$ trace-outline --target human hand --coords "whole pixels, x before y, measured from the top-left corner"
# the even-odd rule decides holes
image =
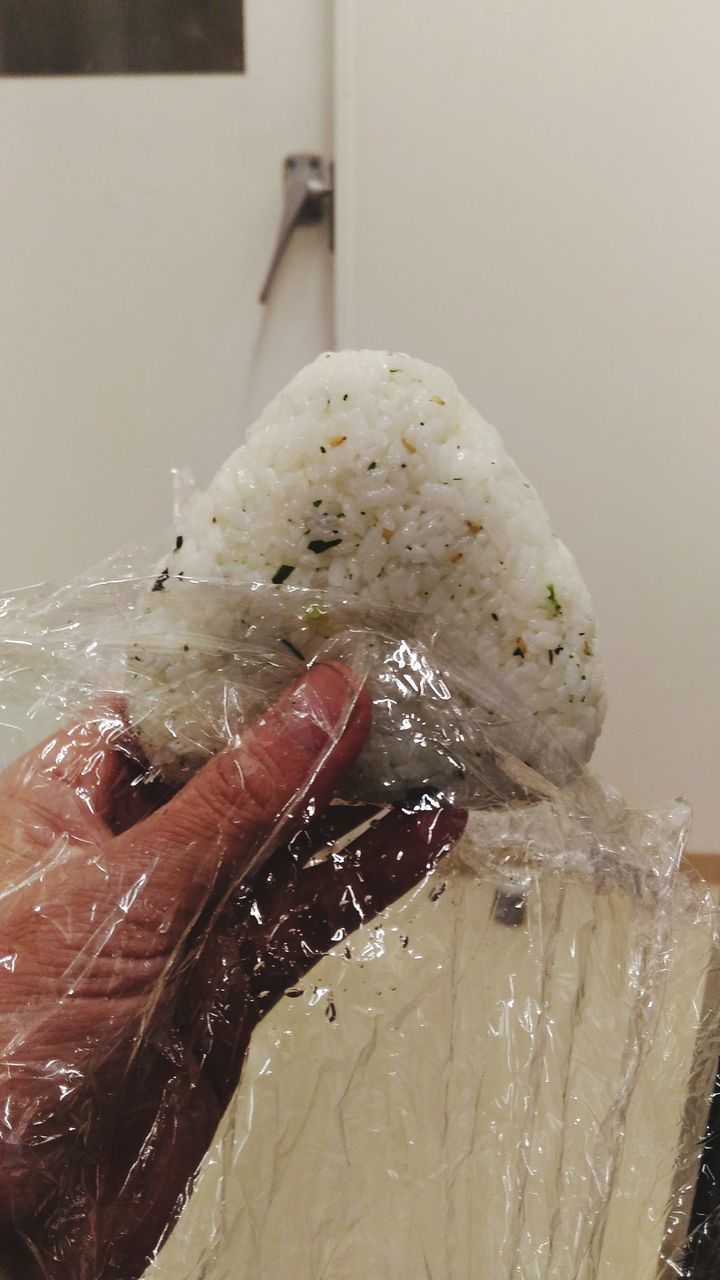
[[[465,815],[449,809],[384,814],[334,858],[307,866],[308,859],[374,816],[375,810],[326,806],[363,745],[370,721],[369,699],[345,668],[320,663],[298,680],[235,746],[213,759],[174,797],[144,783],[126,750],[127,728],[118,708],[97,713],[30,752],[0,776],[0,1038],[0,1225],[4,1258],[13,1275],[60,1280],[130,1280],[141,1275],[180,1210],[191,1179],[237,1084],[252,1031],[266,1011],[342,934],[352,932],[416,883],[461,834]]]

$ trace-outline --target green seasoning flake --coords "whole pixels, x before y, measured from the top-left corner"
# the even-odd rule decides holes
[[[555,591],[554,584],[547,584],[548,602],[548,606],[552,617],[557,617],[562,611],[562,607],[556,596]]]
[[[377,461],[371,461],[368,466],[366,470],[371,471],[375,469],[377,465]]]
[[[389,371],[390,374],[394,374],[399,372],[402,370],[399,368],[390,368]]]
[[[320,448],[321,455],[322,454],[326,454],[326,452],[327,452],[325,447],[321,445]]]
[[[308,543],[308,550],[316,554],[324,552],[338,545],[342,542],[342,538],[336,538],[331,540],[314,540]]]
[[[312,506],[317,509],[318,508],[319,508],[322,502],[322,499],[317,499],[312,502]]]
[[[306,608],[304,612],[306,617],[311,620],[317,620],[328,616],[329,610],[321,608],[319,605],[311,605]]]
[[[289,576],[294,572],[295,566],[284,564],[282,564],[273,576],[271,581],[275,585],[279,585],[286,581]]]

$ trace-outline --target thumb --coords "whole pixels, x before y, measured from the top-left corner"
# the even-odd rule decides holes
[[[245,732],[239,745],[222,752],[201,769],[171,801],[114,841],[114,865],[122,868],[124,880],[143,878],[152,870],[152,895],[143,894],[147,912],[149,895],[165,913],[170,903],[178,924],[206,901],[208,892],[244,878],[277,844],[290,816],[298,817],[303,806],[314,814],[327,804],[340,780],[352,765],[364,743],[370,724],[370,700],[356,677],[340,663],[316,663],[278,699],[268,712]],[[169,924],[164,915],[164,933]]]

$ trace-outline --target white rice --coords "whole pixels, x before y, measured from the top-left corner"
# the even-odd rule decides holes
[[[579,763],[589,759],[603,720],[605,695],[590,597],[571,554],[554,534],[538,495],[504,450],[500,436],[459,393],[451,378],[438,368],[397,352],[346,351],[324,354],[297,375],[268,406],[239,449],[225,462],[206,491],[195,495],[177,524],[177,546],[163,566],[158,589],[149,594],[144,632],[169,637],[169,650],[144,668],[142,690],[135,695],[135,714],[148,755],[166,768],[174,756],[187,756],[193,733],[181,734],[166,713],[170,701],[177,706],[184,662],[193,662],[204,636],[229,635],[225,605],[188,614],[187,579],[271,582],[278,577],[277,596],[289,596],[288,587],[337,592],[367,607],[405,608],[418,612],[470,646],[481,668],[495,673]],[[271,625],[254,638],[277,651],[277,632]],[[287,668],[287,653],[276,652],[280,668]],[[198,687],[197,663],[193,668],[193,689]]]

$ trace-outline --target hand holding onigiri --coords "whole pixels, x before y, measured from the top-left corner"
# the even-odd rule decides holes
[[[308,661],[337,630],[383,632],[382,619],[396,618],[394,660],[403,624],[414,627],[403,660],[405,736],[400,755],[388,745],[400,723],[397,671],[392,675],[396,713],[390,725],[379,717],[360,766],[360,794],[374,799],[400,781],[402,787],[442,784],[467,772],[468,756],[478,754],[462,729],[449,744],[445,725],[428,746],[427,714],[418,729],[418,700],[447,701],[411,650],[415,634],[442,638],[444,651],[463,655],[460,681],[496,689],[476,721],[503,726],[513,754],[551,776],[548,742],[578,766],[588,760],[601,727],[605,698],[590,597],[571,554],[554,534],[537,493],[505,452],[499,435],[460,394],[448,374],[420,360],[394,353],[345,351],[324,354],[297,375],[266,409],[238,450],[224,463],[207,490],[194,496],[180,520],[174,546],[148,591],[147,608],[135,638],[131,716],[149,761],[166,776],[179,781],[235,734],[302,662]],[[371,646],[366,655],[377,708],[389,703]],[[427,765],[440,735],[445,761]]]

